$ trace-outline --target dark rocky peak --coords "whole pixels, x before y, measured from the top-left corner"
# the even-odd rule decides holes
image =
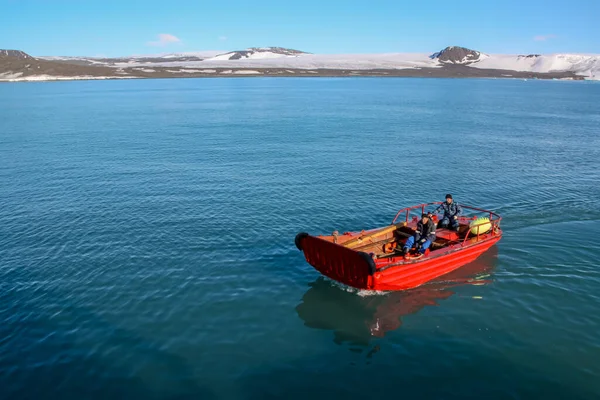
[[[239,50],[219,55],[218,57],[222,58],[224,57],[230,60],[237,60],[245,58],[260,58],[260,56],[254,56],[261,53],[268,53],[279,54],[283,56],[297,56],[303,54],[309,54],[298,50],[279,47],[253,47],[245,50]]]
[[[289,55],[291,55],[308,54],[305,52],[293,49],[278,47],[265,47],[263,48],[250,48],[249,50],[257,52],[270,52],[278,54]]]
[[[464,65],[474,63],[480,60],[482,55],[479,51],[472,50],[467,48],[455,46],[451,46],[446,48],[439,52],[435,53],[430,56],[431,59],[438,59],[439,63],[456,64],[462,64]]]
[[[22,51],[16,50],[4,50],[0,49],[0,56],[1,58],[10,57],[21,59],[32,59],[35,57],[32,57],[26,53]]]
[[[518,58],[536,58],[542,56],[539,54],[531,54],[527,55],[518,55]]]
[[[230,55],[229,59],[231,60],[235,60],[245,58],[247,58],[253,54],[255,53],[251,50],[237,50],[239,51],[235,51],[228,53],[224,54],[226,55]]]

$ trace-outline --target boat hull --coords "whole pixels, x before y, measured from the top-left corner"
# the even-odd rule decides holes
[[[446,252],[435,256],[413,261],[402,261],[379,264],[366,253],[355,251],[314,236],[304,235],[298,242],[307,262],[323,275],[341,283],[359,289],[383,291],[404,290],[417,287],[431,280],[449,273],[476,259],[500,240],[501,235],[492,236],[464,247],[459,245],[455,248],[448,248]]]
[[[494,245],[500,240],[501,236],[497,236],[462,249],[456,249],[440,256],[411,263],[392,266],[380,271],[376,271],[373,276],[373,280],[370,289],[383,291],[394,290],[404,290],[417,287],[429,281],[449,273],[473,261]]]

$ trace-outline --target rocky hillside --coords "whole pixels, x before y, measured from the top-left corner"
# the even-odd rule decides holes
[[[31,56],[24,52],[15,50],[0,50],[0,80],[22,78],[32,76],[58,76],[62,77],[83,76],[89,76],[93,77],[104,76],[111,76],[115,74],[115,69],[106,67],[95,67],[61,63],[39,59]]]
[[[443,64],[454,64],[467,65],[475,63],[487,57],[480,52],[462,47],[455,46],[451,46],[446,48],[439,52],[433,54],[430,58],[435,59],[439,62]]]
[[[34,58],[22,51],[16,50],[0,50],[0,59],[2,58],[6,58],[27,59],[32,59]]]

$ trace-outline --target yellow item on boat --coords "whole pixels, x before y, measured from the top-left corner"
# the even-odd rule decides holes
[[[480,217],[470,223],[470,230],[473,235],[482,234],[483,234],[489,231],[492,227],[492,225],[489,219],[489,217]]]

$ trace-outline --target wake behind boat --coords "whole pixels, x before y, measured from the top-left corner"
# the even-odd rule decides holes
[[[322,274],[340,283],[360,289],[387,291],[392,290],[403,290],[413,288],[452,271],[474,260],[500,240],[502,235],[499,225],[502,217],[491,211],[463,205],[462,207],[468,215],[458,217],[458,230],[436,228],[436,238],[422,255],[402,254],[400,250],[415,233],[421,215],[425,213],[426,207],[442,204],[441,202],[433,202],[400,209],[390,225],[373,229],[356,232],[346,232],[340,235],[337,231],[327,236],[321,235],[313,236],[303,232],[297,234],[295,240],[296,247],[302,251],[307,262]],[[433,216],[433,220],[437,223],[437,218]]]

